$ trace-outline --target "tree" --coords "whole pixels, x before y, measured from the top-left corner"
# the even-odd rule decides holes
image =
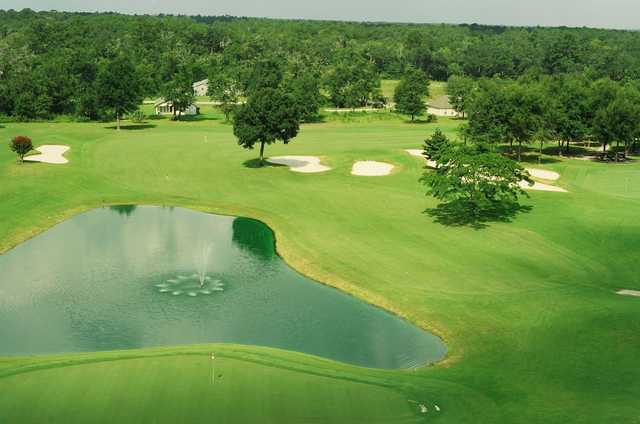
[[[96,80],[96,86],[98,101],[101,107],[110,109],[114,112],[117,123],[117,129],[120,130],[120,123],[121,117],[130,112],[135,111],[143,100],[141,86],[136,69],[129,57],[122,53],[112,59],[105,62],[100,67]]]
[[[562,154],[563,147],[568,153],[570,142],[582,142],[588,137],[590,124],[589,117],[591,113],[589,102],[590,91],[588,83],[579,76],[566,75],[546,81],[545,90],[545,96],[547,100],[547,105],[544,122],[544,126],[550,136],[558,141],[558,154]]]
[[[282,82],[284,74],[281,62],[272,57],[269,57],[259,60],[254,64],[252,69],[245,84],[245,92],[248,96],[265,88],[278,88]]]
[[[545,71],[551,75],[570,72],[575,70],[577,66],[581,61],[584,46],[573,33],[561,33],[555,38],[547,48],[542,59],[542,65]]]
[[[424,143],[424,156],[429,160],[436,162],[435,164],[442,163],[442,158],[448,151],[451,147],[451,142],[443,132],[438,128],[431,137],[427,138]]]
[[[433,79],[442,81],[448,79],[448,67],[446,49],[438,49],[434,44],[433,39],[429,34],[419,30],[413,30],[408,33],[404,42],[403,49],[405,53],[407,64],[423,71],[429,77]]]
[[[619,96],[620,86],[614,82],[608,79],[604,79],[595,82],[592,87],[589,105],[592,113],[591,124],[591,131],[594,138],[602,144],[603,152],[606,152],[609,145],[616,141],[616,129],[613,128],[615,116],[615,112],[612,105]]]
[[[539,87],[534,84],[516,84],[509,89],[509,94],[507,97],[510,101],[507,106],[509,110],[506,129],[508,139],[516,141],[518,145],[517,158],[521,162],[522,145],[532,143],[539,135],[544,123],[545,110],[544,97]]]
[[[33,150],[33,146],[32,141],[29,137],[23,136],[15,136],[10,142],[10,149],[17,154],[19,158],[21,163],[24,162],[24,156],[32,150]]]
[[[320,87],[319,78],[311,72],[306,73],[302,73],[286,80],[284,84],[285,90],[293,96],[300,113],[300,118],[302,122],[312,122],[317,120],[319,116],[319,109],[324,100],[320,92]]]
[[[208,94],[213,101],[219,102],[222,110],[225,115],[225,119],[229,121],[232,114],[235,110],[239,101],[241,91],[239,82],[231,76],[226,73],[221,71],[217,72],[212,72],[209,77],[209,88]]]
[[[509,83],[505,81],[497,79],[487,80],[480,80],[477,90],[468,105],[468,125],[466,133],[471,140],[483,144],[491,144],[501,142],[505,142],[512,143],[513,139],[509,139],[508,128],[509,111],[508,90],[504,87]]]
[[[238,144],[247,149],[253,149],[256,143],[260,143],[260,154],[259,158],[261,165],[264,160],[264,147],[279,140],[286,144],[298,135],[300,120],[300,112],[292,95],[287,93],[280,89],[268,88],[263,88],[252,95],[245,104],[240,107],[236,114],[234,121],[234,134],[238,140]]]
[[[479,209],[489,203],[504,201],[516,201],[520,195],[526,194],[520,186],[521,181],[531,182],[528,173],[516,162],[497,153],[488,151],[478,146],[456,146],[450,143],[445,143],[436,157],[437,166],[435,170],[426,170],[421,180],[428,188],[428,193],[443,201],[462,201],[473,209]]]
[[[616,130],[616,137],[618,142],[622,142],[624,146],[625,154],[629,155],[633,147],[640,136],[640,90],[630,85],[626,85],[621,91],[612,105],[613,114],[612,118],[614,127]]]
[[[426,74],[421,69],[410,68],[405,74],[395,90],[394,96],[394,100],[396,104],[396,109],[399,113],[411,116],[411,121],[414,121],[416,115],[422,114],[426,109],[426,104],[424,100],[429,94],[429,83]]]
[[[623,143],[625,154],[629,154],[632,147],[640,135],[640,93],[634,87],[626,86],[618,90],[616,97],[606,108],[599,110],[594,121],[594,135],[603,143],[603,151],[606,151],[607,146],[614,142]]]
[[[373,100],[379,98],[380,92],[380,81],[379,77],[375,72],[375,68],[372,63],[368,61],[355,52],[347,52],[340,57],[336,65],[333,66],[325,79],[325,87],[329,95],[330,101],[335,107],[342,108],[354,108],[366,106]]]
[[[517,155],[519,162],[521,159],[522,144],[527,144],[536,139],[544,122],[545,110],[544,96],[540,88],[534,84],[498,81],[482,82],[469,107],[469,125],[468,133],[474,141],[484,144],[508,143],[512,146],[514,141],[518,143]]]
[[[449,79],[447,85],[447,92],[451,104],[456,111],[464,118],[468,110],[470,100],[476,85],[475,81],[471,77],[453,75]]]
[[[164,99],[173,105],[173,109],[174,119],[180,120],[181,114],[195,102],[195,95],[193,90],[192,79],[189,74],[176,74],[173,79],[165,84],[163,88],[163,95]]]

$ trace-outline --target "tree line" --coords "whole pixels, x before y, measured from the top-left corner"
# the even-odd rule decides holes
[[[467,77],[452,76],[447,88],[452,104],[458,112],[470,118],[462,131],[463,137],[484,144],[508,144],[521,160],[523,146],[532,145],[538,146],[541,155],[544,143],[556,141],[558,154],[569,153],[571,145],[596,143],[602,146],[604,155],[609,147],[615,147],[617,159],[632,152],[640,139],[640,81],[614,81],[610,79],[600,79],[593,81],[581,74],[562,74],[554,76],[524,77],[517,80],[507,80],[498,78],[474,80]]]
[[[256,69],[260,62],[274,63],[291,82],[293,92],[307,95],[303,102],[311,104],[306,117],[312,120],[316,104],[323,102],[339,107],[383,106],[387,100],[380,94],[380,79],[386,78],[398,79],[415,70],[422,72],[427,79],[444,81],[456,77],[515,79],[524,78],[532,79],[563,74],[582,74],[589,82],[605,78],[619,83],[640,79],[640,33],[631,31],[555,28],[515,28],[469,25],[431,25],[302,21],[223,17],[147,16],[25,11],[0,11],[0,114],[23,119],[45,119],[58,115],[70,115],[80,119],[101,119],[130,112],[128,106],[117,105],[107,92],[106,83],[115,84],[118,75],[106,75],[120,66],[125,68],[132,82],[122,89],[131,94],[131,100],[162,96],[174,102],[179,109],[192,101],[191,83],[206,78],[212,79],[211,96],[222,103],[227,115],[251,91]],[[414,81],[423,76],[414,73]]]

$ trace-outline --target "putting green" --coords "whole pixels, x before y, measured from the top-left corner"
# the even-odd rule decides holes
[[[0,380],[0,391],[11,396],[0,396],[0,409],[3,422],[27,423],[56,421],[104,423],[123,422],[155,422],[159,423],[198,422],[204,417],[210,422],[255,422],[256,417],[261,417],[260,422],[270,423],[315,421],[319,419],[335,422],[419,422],[416,408],[399,392],[377,385],[317,376],[221,357],[212,361],[208,355],[179,356],[153,357],[102,362],[53,368],[6,377]]]
[[[259,367],[274,368],[275,375],[293,367],[310,386],[318,374],[332,380],[338,392],[342,377],[381,384],[407,400],[439,405],[442,412],[425,415],[444,423],[573,423],[634,422],[640,414],[640,366],[640,306],[637,297],[616,295],[619,289],[638,290],[639,250],[640,164],[613,165],[547,157],[541,167],[560,173],[566,194],[534,192],[523,203],[533,208],[508,222],[495,222],[482,229],[442,225],[423,212],[438,205],[418,182],[424,162],[405,153],[405,149],[420,148],[423,139],[438,126],[454,137],[459,121],[442,120],[436,125],[412,125],[381,113],[379,117],[349,118],[303,126],[300,136],[289,145],[268,146],[267,155],[322,155],[332,172],[302,175],[281,167],[254,168],[256,152],[242,151],[236,144],[229,126],[216,119],[191,122],[150,121],[143,129],[116,132],[104,124],[7,124],[0,131],[2,140],[23,132],[39,144],[62,144],[71,146],[65,167],[42,164],[17,165],[9,149],[0,149],[0,249],[7,249],[76,213],[107,204],[164,204],[261,219],[276,231],[279,254],[298,271],[395,312],[445,337],[450,352],[445,362],[413,372],[362,369],[283,352],[261,358]],[[124,393],[139,401],[137,408],[114,404],[107,410],[136,422],[152,417],[172,372],[139,386],[147,374],[132,372],[127,375],[132,387]],[[1,405],[55,404],[49,397],[72,399],[62,370],[56,379],[62,389],[54,394],[36,390],[0,390]],[[317,422],[345,422],[334,413],[360,407],[347,398],[336,399],[330,391],[299,396],[307,403],[325,404]],[[252,419],[239,415],[235,422],[295,422],[288,391],[270,405],[268,417],[256,410]],[[363,158],[394,164],[394,174],[383,178],[355,178],[350,175],[351,164]],[[0,369],[13,370],[31,361],[52,361],[41,358],[0,360]],[[53,422],[63,422],[70,409],[52,407]],[[102,385],[118,387],[118,379],[106,373]],[[370,395],[393,410],[397,403]],[[242,355],[262,355],[264,350],[249,348]],[[198,411],[199,398],[182,409]],[[31,409],[21,408],[23,421],[28,422]],[[88,388],[96,382],[89,378],[78,384]],[[184,421],[198,421],[184,412]]]

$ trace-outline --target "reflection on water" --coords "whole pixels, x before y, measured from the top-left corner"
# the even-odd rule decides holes
[[[110,209],[117,212],[118,213],[126,216],[130,216],[135,210],[138,207],[135,205],[113,205],[115,206],[110,206]]]
[[[436,361],[444,356],[446,348],[439,339],[394,316],[345,294],[309,280],[288,267],[275,253],[273,232],[256,220],[212,215],[183,209],[136,206],[99,209],[79,215],[26,242],[0,257],[0,355],[16,355],[73,352],[215,342],[223,342],[267,346],[303,352],[363,366],[387,368],[405,368]]]

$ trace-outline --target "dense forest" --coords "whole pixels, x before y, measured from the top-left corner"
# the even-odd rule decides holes
[[[445,81],[454,75],[473,78],[536,79],[545,75],[578,74],[591,82],[602,78],[623,82],[640,79],[640,32],[578,28],[517,28],[471,25],[363,23],[280,20],[229,17],[141,16],[53,12],[0,11],[0,114],[21,119],[45,119],[58,115],[68,115],[83,119],[100,119],[116,106],[101,94],[101,85],[114,83],[105,69],[135,78],[138,97],[170,96],[195,81],[210,77],[218,96],[236,99],[249,91],[257,68],[275,65],[282,74],[293,77],[291,91],[314,92],[321,84],[323,96],[306,102],[328,102],[341,108],[384,102],[378,89],[380,78],[400,79],[409,69],[420,69],[429,79]],[[126,92],[131,87],[119,87]]]

